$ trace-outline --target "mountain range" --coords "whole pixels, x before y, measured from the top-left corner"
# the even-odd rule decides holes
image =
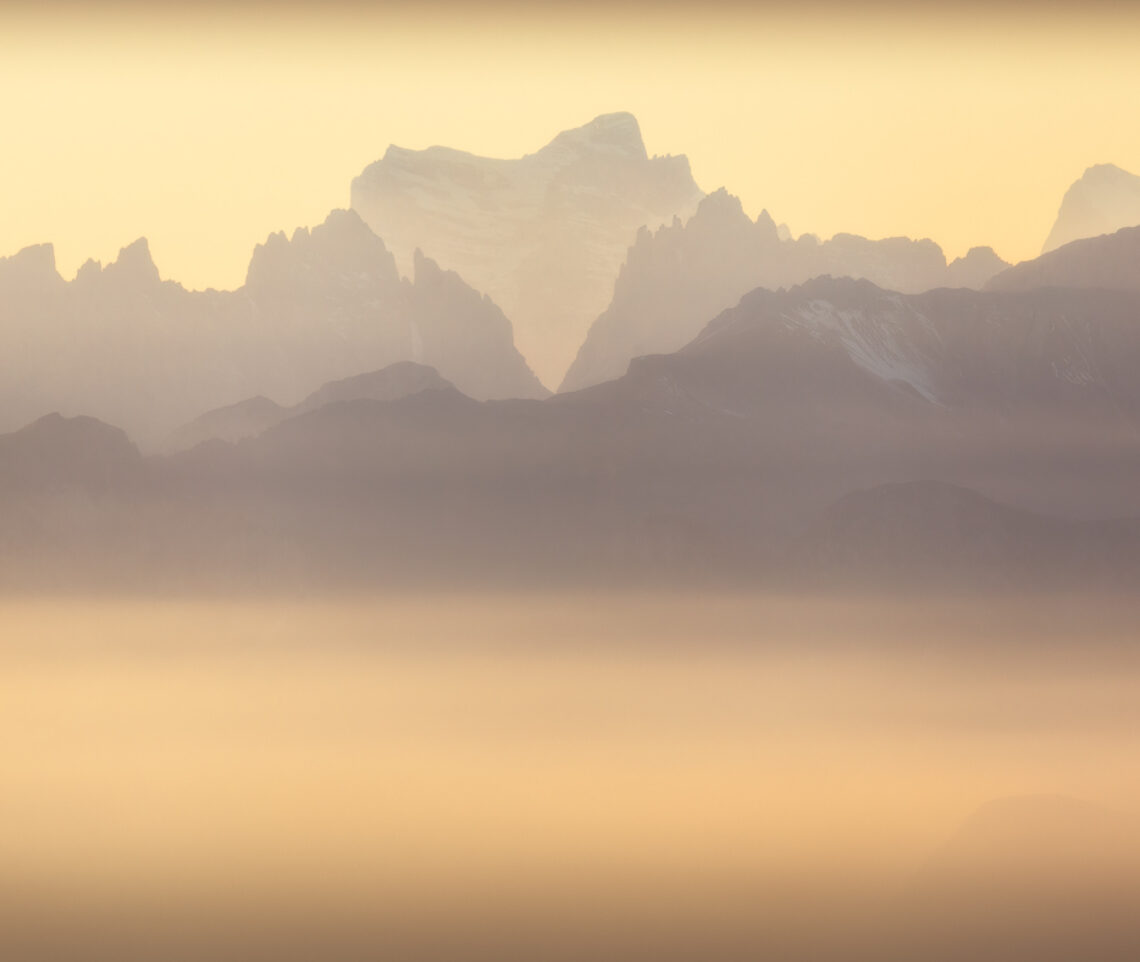
[[[707,321],[757,287],[784,289],[821,275],[867,279],[884,288],[912,294],[940,287],[980,287],[1007,265],[990,248],[978,248],[949,264],[937,244],[930,240],[914,241],[903,237],[876,241],[844,233],[822,242],[810,234],[794,240],[781,231],[765,211],[754,222],[746,216],[739,200],[721,189],[705,198],[692,218],[683,223],[679,219],[655,232],[641,230],[616,282],[612,303],[594,322],[560,389],[575,390],[621,375],[632,358],[645,354],[673,352],[695,337]]]
[[[59,418],[38,422],[0,444],[0,477],[26,477],[31,463],[38,482],[8,488],[4,575],[10,579],[50,570],[54,579],[98,553],[100,577],[138,580],[211,578],[247,587],[251,571],[270,582],[364,584],[430,581],[677,578],[751,583],[885,582],[989,585],[1128,584],[1140,570],[1140,536],[1133,521],[1097,520],[1140,517],[1140,417],[1138,295],[1127,291],[1041,290],[1009,293],[945,290],[905,296],[862,281],[821,278],[787,291],[754,290],[677,353],[638,358],[624,376],[589,389],[540,400],[477,401],[445,385],[382,401],[339,388],[235,445],[218,439],[170,457],[142,459],[119,433],[90,421],[82,432]],[[73,464],[66,451],[104,451]],[[88,485],[82,472],[99,465]]]
[[[977,248],[949,264],[934,241],[896,238],[875,241],[844,233],[822,242],[809,233],[796,238],[764,212],[753,221],[724,189],[705,197],[693,181],[684,157],[650,158],[631,114],[611,114],[560,135],[540,151],[517,160],[491,160],[444,148],[408,152],[394,147],[353,182],[353,211],[335,211],[318,227],[274,234],[253,252],[244,286],[235,291],[190,291],[160,277],[145,240],[136,241],[106,268],[90,260],[69,283],[58,276],[51,245],[29,248],[0,261],[0,429],[14,429],[50,411],[93,416],[121,426],[150,450],[201,413],[264,396],[289,409],[321,384],[405,361],[426,364],[473,399],[543,396],[547,391],[532,371],[543,368],[545,379],[570,391],[618,377],[640,355],[675,351],[697,335],[706,323],[755,287],[788,288],[820,275],[866,278],[883,288],[911,294],[941,287],[1128,286],[1135,283],[1132,255],[1115,241],[1083,248],[1086,263],[1074,265],[1074,251],[1010,271],[990,248]],[[1071,190],[1063,210],[1077,210],[1093,195],[1127,219],[1128,174],[1093,167]]]
[[[128,246],[110,266],[89,262],[67,283],[44,245],[0,261],[0,430],[0,563],[0,584],[102,583],[250,588],[304,584],[367,586],[405,582],[691,580],[738,584],[1131,585],[1140,571],[1140,346],[1140,227],[1074,241],[1012,268],[985,247],[950,263],[932,240],[794,237],[765,213],[752,220],[725,190],[701,197],[683,159],[650,159],[629,115],[606,115],[518,161],[490,161],[436,148],[419,153],[394,150],[357,181],[353,202],[398,239],[392,249],[353,209],[256,247],[241,289],[193,292],[160,277],[144,240]],[[591,325],[558,395],[550,395],[515,345],[512,321],[488,295],[414,246],[426,224],[467,273],[490,272],[539,314],[563,300],[560,287],[537,280],[565,267],[564,282],[599,297],[603,262],[615,272],[610,302]],[[565,302],[570,314],[544,313],[563,335],[581,321],[583,301]]]
[[[413,281],[401,279],[391,254],[354,213],[340,210],[314,229],[273,235],[253,253],[244,287],[232,292],[192,291],[160,278],[144,239],[133,243],[105,268],[90,260],[69,283],[56,272],[51,246],[32,247],[0,262],[0,427],[12,429],[48,411],[90,415],[122,426],[135,438],[149,445],[205,410],[256,395],[270,395],[292,405],[322,383],[405,360],[428,363],[475,397],[539,397],[546,393],[514,347],[510,323],[491,301],[421,255],[415,258]]]

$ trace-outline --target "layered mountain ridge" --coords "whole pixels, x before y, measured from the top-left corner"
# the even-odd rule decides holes
[[[454,389],[434,368],[412,362],[397,362],[382,369],[327,383],[293,406],[283,406],[267,398],[260,396],[207,412],[173,432],[163,445],[163,449],[170,452],[185,450],[212,439],[232,443],[258,435],[287,419],[316,410],[328,404],[360,400],[394,400],[426,390]]]
[[[985,247],[949,263],[933,240],[794,237],[765,213],[752,220],[725,190],[698,199],[685,161],[650,159],[631,116],[607,115],[516,161],[490,161],[442,148],[389,152],[365,179],[383,216],[407,215],[400,246],[387,244],[356,211],[336,211],[316,227],[272,235],[255,250],[240,290],[191,292],[161,277],[142,239],[107,266],[88,261],[70,283],[58,275],[51,246],[32,247],[0,262],[0,428],[22,428],[0,439],[0,584],[92,576],[122,584],[331,585],[665,579],[737,584],[1131,585],[1140,574],[1140,427],[1140,227],[1076,241],[1012,268]],[[512,324],[495,301],[409,241],[426,223],[517,292],[524,275],[536,281],[535,310],[621,269],[558,395],[550,396],[514,345]],[[690,217],[674,212],[655,230],[648,219],[687,197],[696,205]],[[564,335],[573,325],[546,314]]]
[[[1020,263],[991,278],[986,287],[991,290],[1027,290],[1050,287],[1083,289],[1096,288],[1123,290],[1140,290],[1140,227],[1123,228],[1114,233],[1074,241],[1046,253],[1033,260]]]
[[[513,345],[511,324],[495,304],[420,254],[414,260],[414,280],[402,280],[386,247],[351,211],[338,211],[314,229],[273,235],[253,252],[245,286],[233,292],[190,291],[160,277],[145,240],[136,241],[107,267],[88,261],[70,283],[58,276],[50,247],[33,248],[0,261],[0,426],[13,428],[49,411],[91,415],[123,427],[133,436],[149,444],[205,410],[262,394],[294,403],[322,383],[406,360],[428,363],[474,397],[541,396],[546,393]]]
[[[934,241],[893,238],[876,241],[844,233],[822,242],[810,234],[795,240],[783,235],[765,210],[754,222],[747,217],[738,199],[721,189],[707,196],[687,223],[677,220],[655,232],[642,229],[619,275],[610,306],[595,320],[560,389],[575,390],[619,376],[636,355],[673,352],[696,336],[706,322],[758,286],[773,290],[791,287],[818,276],[865,278],[882,287],[909,294],[941,287],[980,287],[1007,265],[989,248],[976,248],[950,264]]]
[[[338,399],[275,422],[237,445],[218,442],[139,464],[133,484],[101,496],[95,517],[116,519],[91,529],[116,531],[100,575],[121,567],[137,579],[171,572],[235,584],[249,578],[362,586],[414,582],[686,579],[731,584],[813,584],[887,579],[969,585],[1126,584],[1140,573],[1140,540],[1134,522],[1099,519],[1140,517],[1140,390],[1132,374],[1140,363],[1137,293],[1102,290],[995,292],[943,289],[912,296],[883,290],[866,281],[819,278],[788,291],[754,290],[677,353],[638,358],[620,379],[543,400],[476,401],[450,388],[428,389],[392,399]],[[8,515],[31,519],[6,551],[11,564],[37,544],[38,504]],[[862,489],[880,492],[873,497],[844,497]]]

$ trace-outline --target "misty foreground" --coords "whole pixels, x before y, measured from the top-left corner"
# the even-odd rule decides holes
[[[445,595],[299,604],[9,601],[0,610],[0,721],[9,737],[0,785],[0,953],[11,959],[789,959],[1131,960],[1140,941],[1140,773],[1140,667],[1134,603],[1093,598],[892,601],[871,595],[835,599],[629,593],[621,595]]]

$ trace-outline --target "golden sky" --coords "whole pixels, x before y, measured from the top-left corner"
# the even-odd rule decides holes
[[[272,231],[320,222],[332,207],[347,206],[350,180],[391,143],[417,148],[439,143],[493,156],[518,156],[600,113],[625,109],[637,114],[650,153],[686,153],[702,188],[728,187],[753,215],[765,208],[797,232],[930,236],[954,256],[986,243],[1012,261],[1037,254],[1067,186],[1093,163],[1110,162],[1140,173],[1140,3],[879,4],[708,3],[445,4],[188,4],[167,6],[0,2],[0,83],[4,135],[0,152],[0,256],[43,240],[55,242],[60,271],[69,277],[88,256],[107,261],[135,237],[146,235],[162,275],[194,287],[239,285],[253,246]]]

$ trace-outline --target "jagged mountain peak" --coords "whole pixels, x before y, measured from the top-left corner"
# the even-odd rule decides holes
[[[137,267],[148,269],[153,268],[154,264],[147,237],[141,237],[122,248],[113,264],[125,269]]]
[[[10,264],[17,267],[39,273],[56,273],[56,265],[54,245],[50,243],[27,246],[5,260]]]
[[[88,283],[99,277],[102,273],[102,266],[101,262],[93,258],[88,258],[80,267],[76,273],[75,282],[82,284]]]
[[[720,211],[735,214],[743,214],[743,205],[740,199],[722,186],[710,192],[703,197],[698,205],[694,217],[708,214],[712,211]]]
[[[886,289],[912,293],[943,287],[979,287],[1006,265],[992,251],[977,249],[951,266],[934,240],[899,237],[874,240],[843,232],[824,242],[807,233],[796,239],[765,210],[751,221],[738,198],[722,188],[704,196],[687,222],[676,217],[671,225],[655,231],[641,230],[620,272],[608,308],[597,317],[559,389],[573,391],[620,376],[636,355],[674,352],[697,336],[705,324],[754,288],[781,289],[821,275],[866,278]]]
[[[161,279],[151,254],[148,239],[141,237],[121,249],[115,261],[103,268],[104,277],[117,279],[127,284],[151,285],[160,283]]]
[[[991,279],[1009,266],[990,246],[977,246],[970,249],[964,256],[957,258],[949,264],[950,286],[980,289]]]
[[[688,232],[701,235],[735,237],[738,243],[744,236],[759,234],[776,236],[776,228],[770,217],[766,221],[762,215],[753,222],[745,212],[740,198],[721,187],[705,195],[700,201],[691,217],[685,223],[675,222],[672,227],[674,233]]]
[[[313,228],[309,234],[317,238],[324,236],[357,240],[372,244],[378,241],[383,245],[383,241],[373,233],[356,211],[350,208],[340,208],[330,211],[323,223]]]
[[[1136,176],[1112,163],[1094,164],[1086,169],[1079,181],[1087,183],[1128,183]]]
[[[649,157],[635,116],[614,112],[562,133],[535,152],[509,159],[483,157],[441,146],[419,151],[391,147],[380,160],[368,165],[352,183],[352,204],[372,229],[389,244],[405,277],[413,274],[416,248],[493,300],[512,322],[518,348],[538,375],[551,385],[561,379],[590,324],[607,305],[626,253],[643,226],[653,231],[678,215],[689,217],[702,195],[684,157]]]
[[[416,248],[413,255],[413,277],[416,283],[431,281],[443,274],[443,270],[435,260],[427,256],[420,248]]]
[[[353,210],[341,209],[332,211],[322,223],[311,228],[298,227],[289,238],[284,232],[276,232],[269,235],[264,243],[256,246],[247,271],[247,287],[258,290],[314,274],[327,279],[352,280],[352,286],[377,283],[394,286],[398,281],[394,259],[383,243]]]
[[[25,247],[13,255],[0,259],[0,278],[18,290],[40,291],[44,289],[62,285],[62,279],[59,275],[56,266],[54,246],[49,243]]]
[[[969,249],[963,257],[956,259],[961,261],[972,260],[987,260],[1000,259],[993,248],[989,246],[974,246]]]

